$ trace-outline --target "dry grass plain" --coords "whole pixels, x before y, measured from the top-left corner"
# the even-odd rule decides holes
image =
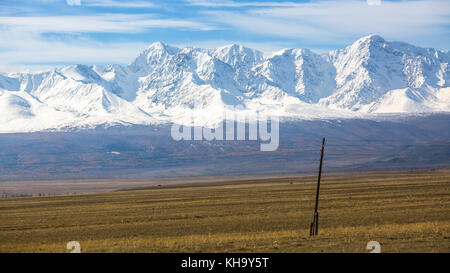
[[[323,176],[319,208],[319,237],[309,238],[309,224],[312,219],[315,193],[315,177],[279,178],[163,186],[98,194],[65,196],[0,199],[0,252],[66,252],[67,241],[80,241],[82,252],[369,252],[366,248],[367,242],[374,240],[380,242],[382,252],[450,252],[450,169],[418,172],[358,174]]]

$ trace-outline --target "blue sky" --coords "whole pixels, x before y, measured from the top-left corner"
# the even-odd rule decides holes
[[[11,71],[29,69],[33,70],[75,63],[128,63],[150,44],[156,41],[161,41],[178,47],[191,46],[210,48],[232,43],[237,43],[261,50],[267,53],[287,47],[306,48],[321,52],[344,47],[361,37],[370,34],[378,34],[388,40],[400,40],[420,46],[448,50],[450,42],[450,0],[385,1],[375,0],[282,1],[270,0],[217,0],[213,1],[199,0],[147,1],[141,0],[120,1],[116,0],[3,0],[0,3],[0,71]]]

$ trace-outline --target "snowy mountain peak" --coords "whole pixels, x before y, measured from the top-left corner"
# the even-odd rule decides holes
[[[217,48],[210,51],[210,55],[236,68],[240,68],[243,66],[253,66],[256,64],[261,62],[264,58],[262,52],[245,47],[241,45],[233,44]]]
[[[350,46],[330,53],[331,59],[336,70],[336,78],[337,90],[329,97],[323,100],[323,104],[339,108],[344,108],[354,110],[378,111],[374,105],[380,105],[380,101],[392,90],[402,90],[408,87],[420,95],[406,98],[419,103],[418,98],[423,98],[422,102],[426,104],[434,104],[430,102],[436,98],[436,88],[445,87],[448,83],[448,60],[445,53],[430,49],[419,48],[402,42],[390,42],[376,35],[371,35],[360,39]],[[434,107],[419,107],[421,112],[425,108],[429,110]]]
[[[156,42],[152,44],[137,57],[129,66],[131,70],[138,74],[142,75],[150,73],[151,69],[155,66],[165,61],[172,55],[177,53],[181,50],[175,47],[169,46],[161,42]]]
[[[179,50],[178,48],[170,46],[169,45],[159,41],[151,44],[147,49],[147,53],[149,53],[155,51],[163,51],[171,55],[176,54]]]
[[[378,35],[374,34],[370,34],[370,35],[365,36],[357,40],[356,43],[360,42],[361,43],[365,42],[368,43],[383,43],[387,41],[382,37]]]
[[[234,44],[212,49],[188,48],[178,48],[159,42],[153,43],[127,66],[117,65],[73,65],[39,73],[13,73],[0,76],[0,132],[15,132],[77,127],[95,126],[102,124],[150,124],[168,122],[184,122],[190,114],[204,116],[205,123],[220,119],[223,109],[231,105],[240,105],[244,109],[253,109],[268,113],[275,111],[278,115],[295,118],[350,117],[380,113],[406,113],[450,111],[450,57],[448,52],[414,46],[406,43],[387,41],[377,35],[369,35],[356,41],[350,46],[324,54],[319,54],[307,49],[283,49],[265,58],[260,51]]]

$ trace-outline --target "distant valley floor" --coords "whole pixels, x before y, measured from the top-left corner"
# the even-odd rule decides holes
[[[271,152],[260,152],[260,141],[198,141],[176,141],[171,138],[171,125],[157,126],[118,126],[63,132],[43,132],[12,134],[0,134],[0,185],[5,181],[50,181],[83,180],[140,180],[181,179],[203,177],[215,177],[284,176],[288,175],[301,176],[316,173],[319,159],[319,152],[322,137],[326,137],[324,173],[341,173],[420,170],[450,166],[450,114],[432,114],[430,115],[401,115],[382,117],[375,119],[327,119],[305,120],[283,120],[279,126],[279,149]]]

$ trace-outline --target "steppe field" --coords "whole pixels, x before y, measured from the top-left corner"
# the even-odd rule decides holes
[[[316,177],[273,178],[191,183],[176,185],[166,185],[96,194],[15,198],[0,198],[0,252],[70,252],[66,248],[68,241],[79,241],[82,252],[370,252],[365,247],[370,240],[381,243],[381,252],[450,252],[450,169],[417,172],[326,175],[322,179],[319,208],[319,236],[309,237],[309,226],[313,216],[316,182]]]

